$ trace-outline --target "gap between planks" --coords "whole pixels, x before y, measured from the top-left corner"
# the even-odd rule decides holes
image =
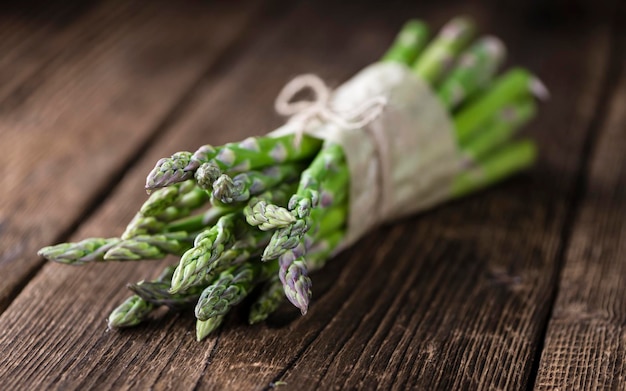
[[[616,12],[613,18],[610,39],[610,46],[607,56],[604,75],[599,96],[594,106],[594,114],[587,128],[581,151],[581,158],[573,188],[568,210],[564,220],[561,236],[561,244],[558,250],[556,259],[557,265],[557,271],[554,276],[553,289],[548,300],[549,304],[549,310],[546,318],[542,321],[543,326],[538,339],[538,348],[535,354],[529,380],[528,390],[534,390],[541,363],[542,354],[544,350],[549,324],[554,315],[555,306],[560,289],[562,277],[568,251],[571,246],[576,222],[584,202],[587,189],[592,161],[592,157],[603,134],[611,107],[612,98],[616,96],[619,86],[618,81],[622,72],[623,50],[623,33],[622,22],[619,17],[620,13]],[[616,3],[616,9],[620,5]]]

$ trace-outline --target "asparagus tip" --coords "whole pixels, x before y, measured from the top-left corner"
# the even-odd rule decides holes
[[[502,40],[495,36],[489,35],[482,38],[482,39],[488,51],[492,54],[499,59],[505,58],[506,51],[506,47]]]
[[[549,100],[550,96],[550,92],[542,81],[538,77],[533,77],[530,82],[530,90],[534,96],[543,101]]]
[[[192,155],[190,152],[182,151],[184,152],[177,152],[169,158],[163,158],[157,161],[156,165],[148,175],[146,179],[145,189],[152,190],[168,186],[172,184],[184,181],[192,177],[193,173],[183,169],[188,165]]]
[[[218,328],[221,324],[225,316],[221,315],[219,316],[213,317],[206,320],[196,320],[196,340],[199,342],[206,338],[210,334]]]

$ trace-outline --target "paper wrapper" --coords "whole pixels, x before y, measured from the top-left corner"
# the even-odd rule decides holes
[[[350,172],[350,204],[347,234],[341,248],[348,246],[360,238],[370,229],[382,223],[429,208],[449,198],[452,180],[461,167],[462,157],[455,140],[454,127],[450,116],[428,84],[417,77],[405,65],[387,62],[374,64],[364,69],[334,91],[331,101],[332,108],[339,112],[354,109],[374,97],[386,97],[387,103],[379,116],[363,128],[349,129],[340,127],[336,123],[313,121],[309,122],[304,132],[329,142],[338,143],[343,147]],[[271,134],[283,134],[301,131],[297,125],[288,123]]]

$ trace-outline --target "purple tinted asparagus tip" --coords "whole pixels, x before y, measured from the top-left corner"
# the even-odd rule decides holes
[[[543,101],[549,100],[550,96],[550,95],[549,91],[545,85],[541,80],[536,77],[533,77],[530,82],[530,90],[534,96]]]

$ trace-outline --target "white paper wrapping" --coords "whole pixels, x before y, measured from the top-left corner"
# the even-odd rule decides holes
[[[303,132],[342,145],[350,171],[350,203],[348,229],[342,248],[351,244],[376,225],[423,210],[447,199],[450,195],[451,182],[461,165],[462,157],[455,140],[453,124],[449,115],[427,83],[419,79],[404,65],[384,62],[374,64],[364,69],[334,91],[331,101],[331,107],[338,112],[353,110],[375,97],[385,97],[387,102],[381,114],[363,128],[349,129],[330,122],[309,121]],[[283,134],[301,131],[299,124],[289,123],[271,134]]]

